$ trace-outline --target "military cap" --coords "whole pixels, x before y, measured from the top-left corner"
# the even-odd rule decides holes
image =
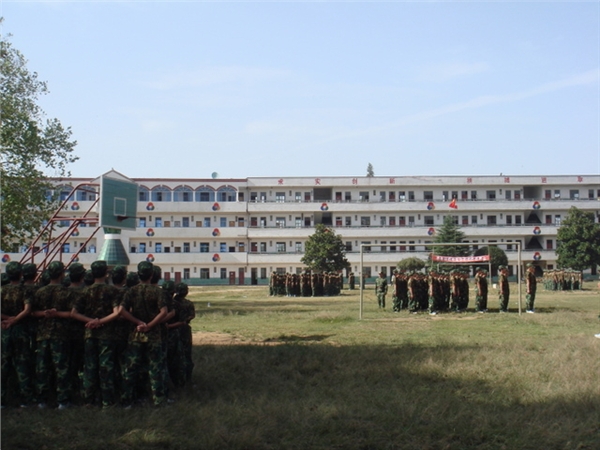
[[[85,274],[84,277],[84,283],[89,286],[90,285],[94,284],[95,280],[94,276],[91,269],[87,269]]]
[[[506,267],[502,265],[501,264],[498,268],[499,270],[503,270],[507,268]]]
[[[22,273],[22,265],[18,262],[14,261],[10,261],[6,266],[5,270],[8,277],[11,281],[16,281],[20,280]]]
[[[142,279],[146,280],[150,278],[153,274],[153,264],[147,261],[142,261],[138,264],[137,268],[138,270],[138,276]]]
[[[44,286],[49,284],[51,280],[50,274],[48,270],[49,269],[47,269],[43,271],[41,277],[41,285]]]
[[[127,268],[122,265],[118,265],[113,268],[112,273],[112,279],[115,284],[119,284],[125,280],[127,276]]]
[[[185,297],[188,293],[189,291],[187,283],[181,282],[176,285],[176,293],[177,295]]]
[[[82,263],[74,263],[69,266],[69,276],[72,281],[77,282],[81,281],[81,280],[85,274],[86,270]]]
[[[65,287],[69,287],[71,284],[71,279],[69,275],[67,275],[62,279],[61,284]]]
[[[92,263],[91,266],[92,273],[95,279],[97,278],[101,278],[105,276],[106,276],[108,268],[107,263],[106,261],[102,260],[97,260]]]
[[[175,282],[171,280],[168,280],[163,283],[161,287],[163,287],[161,288],[171,294],[175,293]]]
[[[59,277],[64,273],[65,269],[65,268],[64,264],[60,261],[52,261],[48,267],[48,274],[50,278],[51,279],[55,279]]]
[[[135,272],[129,272],[127,275],[126,279],[126,283],[127,287],[132,287],[138,284],[139,284],[139,277],[137,273]]]
[[[33,280],[37,274],[37,268],[36,264],[32,263],[28,263],[23,265],[23,278],[26,280]]]
[[[162,277],[162,271],[161,267],[157,265],[153,265],[153,269],[151,282],[154,283],[158,283],[158,282]]]

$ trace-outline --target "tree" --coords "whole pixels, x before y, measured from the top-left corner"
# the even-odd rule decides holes
[[[0,86],[0,103],[2,110],[0,125],[0,144],[1,148],[0,171],[0,207],[2,212],[1,237],[0,248],[9,251],[29,241],[37,235],[44,221],[56,207],[56,203],[46,196],[51,186],[44,171],[53,171],[52,176],[69,176],[67,165],[79,159],[72,153],[77,142],[71,139],[71,129],[63,127],[58,119],[46,119],[44,112],[37,103],[39,96],[48,94],[47,82],[39,81],[37,73],[28,71],[26,58],[3,37],[0,43],[0,71],[2,79]]]
[[[306,240],[304,255],[300,261],[311,270],[317,272],[336,272],[349,267],[350,265],[345,255],[345,245],[340,237],[331,229],[322,224],[318,224],[314,233]]]
[[[422,270],[426,266],[426,262],[416,257],[410,257],[402,260],[397,263],[398,270],[409,272]]]
[[[367,177],[374,177],[374,171],[373,167],[371,163],[368,163],[367,170]]]
[[[459,226],[455,222],[452,216],[445,216],[443,224],[436,232],[436,235],[434,239],[434,243],[463,243],[465,239],[465,234],[461,231]],[[468,256],[470,252],[468,246],[434,246],[433,250],[436,255],[447,256]]]
[[[489,251],[487,246],[480,248],[474,252],[474,256],[479,256],[488,255],[488,251],[490,256],[492,271],[496,271],[499,266],[508,266],[508,258],[506,254],[503,250],[496,246],[489,246]]]
[[[594,217],[593,213],[583,211],[575,207],[571,207],[567,216],[558,230],[557,237],[557,247],[556,252],[558,256],[557,265],[562,268],[570,268],[575,270],[582,271],[596,265],[600,264],[600,224],[594,222]]]

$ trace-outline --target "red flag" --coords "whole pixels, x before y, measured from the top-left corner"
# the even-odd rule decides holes
[[[448,206],[453,209],[457,209],[458,208],[457,203],[457,202],[456,198],[453,198],[451,202],[450,202]]]

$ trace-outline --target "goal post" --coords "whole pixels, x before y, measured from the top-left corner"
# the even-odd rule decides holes
[[[373,243],[360,244],[360,268],[359,272],[360,280],[360,289],[359,320],[363,320],[364,298],[364,271],[363,267],[364,259],[364,248],[369,247],[367,248],[373,247]],[[510,245],[516,245],[517,249],[517,275],[518,297],[518,312],[520,316],[522,312],[521,273],[521,267],[522,263],[521,256],[521,243],[517,241],[518,242],[511,242]],[[442,247],[446,246],[463,247],[473,247],[472,243],[421,243],[416,245],[427,248],[432,247]],[[472,265],[481,264],[482,261],[465,262],[455,261],[450,261],[447,263],[454,265]],[[488,262],[490,277],[491,275],[491,264],[490,247],[493,246],[497,247],[497,245],[487,244],[488,250]],[[397,247],[398,244],[378,244],[377,246],[386,248],[391,247]],[[408,253],[410,252],[400,252],[397,254]],[[435,255],[431,252],[432,257]]]

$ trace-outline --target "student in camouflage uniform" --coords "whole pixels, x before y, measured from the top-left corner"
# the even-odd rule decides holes
[[[22,283],[25,297],[31,304],[39,286],[35,281],[37,274],[37,265],[32,263],[23,264],[23,274]],[[31,314],[23,319],[23,323],[26,327],[30,341],[30,354],[32,355],[31,366],[32,380],[35,369],[35,352],[36,346],[37,320]]]
[[[68,290],[62,285],[65,269],[64,264],[59,261],[53,261],[48,267],[47,271],[50,281],[48,285],[42,287],[36,292],[32,306],[32,316],[39,318],[36,340],[37,344],[36,353],[36,379],[35,384],[39,403],[38,408],[46,408],[53,374],[56,382],[56,397],[59,409],[66,409],[69,405],[71,382],[69,378],[70,372],[69,368],[70,342],[69,326],[71,308]]]
[[[185,364],[185,381],[190,382],[194,365],[192,358],[192,331],[190,323],[195,317],[195,308],[193,302],[186,298],[188,294],[188,287],[186,283],[181,282],[176,285],[176,298],[181,304],[181,315],[180,319],[184,324],[180,329],[180,336]]]
[[[482,313],[486,312],[487,310],[488,290],[487,271],[483,269],[478,271],[475,278],[476,286],[476,311]]]
[[[526,281],[526,313],[535,313],[534,305],[537,287],[537,280],[535,274],[535,267],[531,264],[527,264]]]
[[[121,307],[119,303],[119,294],[114,286],[106,284],[108,272],[106,261],[96,261],[90,266],[95,280],[94,284],[86,288],[84,292],[78,299],[72,310],[71,314],[74,319],[85,323],[85,346],[83,380],[83,399],[86,404],[93,404],[97,395],[99,395],[102,407],[106,408],[115,404],[115,390],[116,368],[115,360],[116,338],[112,322],[119,317]]]
[[[507,268],[504,266],[499,266],[499,277],[498,281],[499,291],[499,312],[508,312],[509,299],[510,293]]]
[[[182,312],[183,306],[180,297],[175,294],[176,290],[176,286],[174,282],[169,280],[163,283],[162,288],[170,292],[172,299],[172,303],[174,314],[168,321],[166,325],[168,330],[167,366],[170,380],[175,387],[182,387],[185,383],[185,363],[181,338],[180,331],[185,323],[182,319]]]
[[[375,291],[377,296],[378,304],[379,309],[385,309],[385,297],[387,294],[388,289],[388,285],[387,280],[383,272],[379,272],[379,276],[376,280],[375,285]]]
[[[72,384],[71,392],[75,393],[81,391],[82,387],[84,360],[84,341],[85,327],[82,322],[75,320],[70,320],[68,324],[70,339],[70,349],[69,362],[70,372],[69,377]],[[73,308],[83,293],[85,284],[83,280],[86,270],[82,264],[78,263],[72,263],[68,269],[68,277],[70,281],[68,288],[70,307]]]
[[[126,406],[130,405],[133,399],[134,389],[138,374],[143,371],[149,375],[151,393],[153,401],[156,406],[163,404],[166,399],[162,361],[162,351],[161,334],[159,325],[167,314],[167,309],[161,289],[150,284],[153,271],[152,263],[143,261],[138,264],[138,273],[140,284],[128,289],[124,297],[121,314],[137,326],[130,334],[125,357],[124,378],[125,387],[124,398]]]
[[[21,404],[24,407],[34,401],[31,364],[32,354],[28,327],[25,320],[31,313],[30,299],[24,296],[24,290],[21,285],[22,267],[18,262],[9,262],[6,267],[6,273],[10,283],[3,287],[1,293],[1,343],[2,347],[1,364],[1,403],[3,408],[6,404],[7,398],[7,389],[13,368],[15,373]]]

